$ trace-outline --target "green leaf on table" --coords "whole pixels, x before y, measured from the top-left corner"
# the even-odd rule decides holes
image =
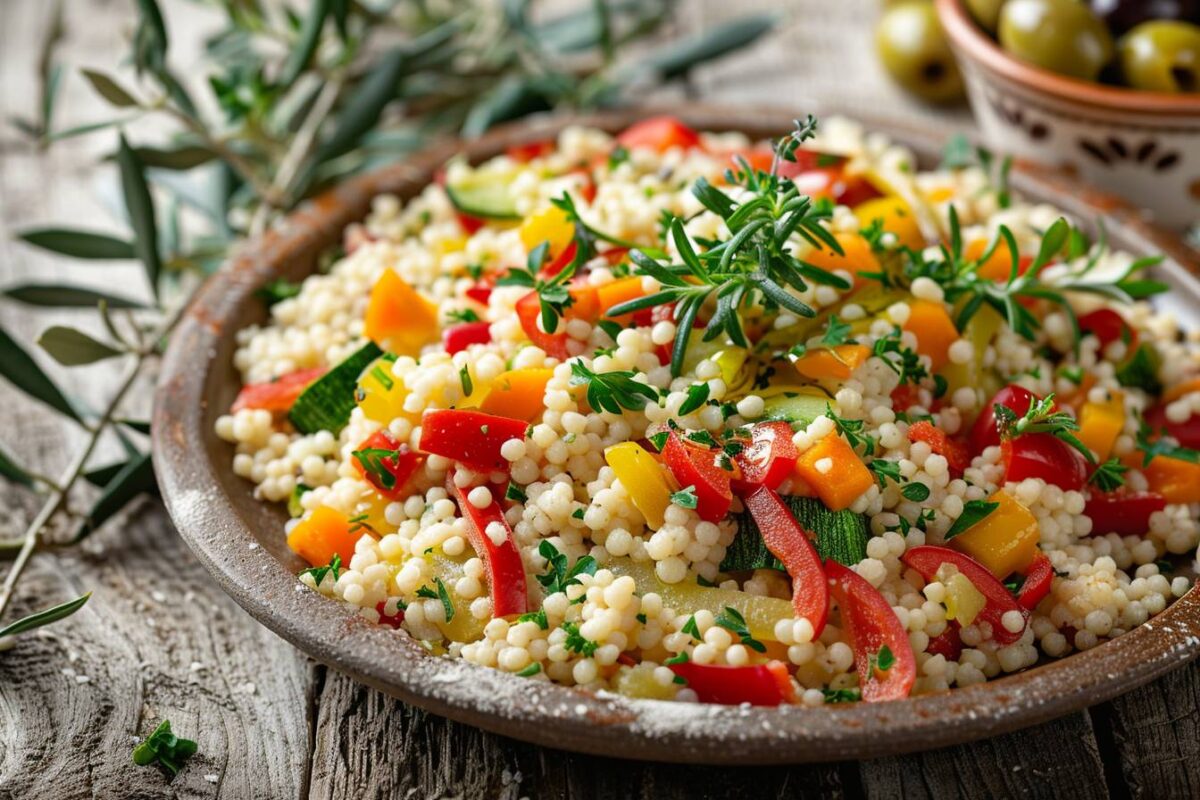
[[[132,761],[139,766],[145,766],[156,763],[170,778],[175,777],[182,768],[184,762],[197,752],[197,745],[195,741],[181,738],[172,733],[171,724],[168,720],[163,720],[157,728],[142,742],[132,750]]]
[[[280,88],[285,89],[291,86],[307,67],[317,50],[324,24],[330,10],[330,0],[313,0],[303,23],[298,40],[290,52],[278,81]]]
[[[140,106],[139,102],[134,96],[121,86],[112,78],[102,73],[88,69],[83,69],[82,73],[95,92],[112,105],[119,108],[136,107]]]
[[[113,478],[108,482],[88,513],[85,521],[73,538],[71,543],[76,543],[94,532],[105,522],[117,513],[130,501],[142,493],[153,491],[157,487],[150,453],[146,453],[129,460]]]
[[[34,486],[34,480],[15,460],[1,445],[0,447],[0,475],[11,482],[30,487]]]
[[[696,36],[684,39],[655,50],[646,58],[634,64],[629,70],[634,74],[653,71],[666,80],[681,76],[694,67],[720,57],[749,45],[770,31],[777,24],[778,16],[771,14],[759,14],[740,18]]]
[[[12,623],[0,629],[0,639],[15,635],[47,625],[65,618],[79,610],[90,599],[91,591],[75,599],[27,616]]]
[[[27,283],[10,286],[0,289],[0,293],[13,300],[32,306],[62,308],[94,308],[103,300],[109,308],[122,309],[138,309],[147,307],[144,303],[81,287],[49,284]]]
[[[0,374],[17,388],[34,398],[76,421],[82,422],[81,417],[59,388],[44,372],[33,359],[4,329],[0,326]]]
[[[131,242],[106,234],[80,230],[49,227],[28,229],[17,233],[17,237],[28,244],[56,253],[80,259],[98,259],[102,260],[131,259],[136,257],[134,246]]]
[[[126,206],[135,235],[134,247],[138,257],[142,262],[152,290],[157,298],[158,288],[158,278],[161,272],[161,264],[157,242],[157,229],[153,202],[145,176],[143,165],[122,134],[120,138],[117,159],[120,168],[122,189]]]
[[[39,338],[37,343],[58,362],[65,366],[80,366],[122,355],[123,351],[108,344],[95,339],[82,331],[64,326],[52,326],[44,331]]]
[[[124,418],[115,420],[117,424],[144,435],[148,435],[151,431],[151,423],[147,420],[139,420]]]
[[[110,482],[126,465],[127,461],[121,461],[94,468],[83,473],[83,478],[90,484],[98,488],[102,488]]]

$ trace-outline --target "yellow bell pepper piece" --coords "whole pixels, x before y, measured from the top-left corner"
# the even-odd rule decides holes
[[[665,607],[673,609],[676,614],[692,614],[704,608],[718,614],[726,607],[733,608],[742,614],[753,637],[763,641],[776,641],[775,626],[780,619],[794,619],[794,610],[790,600],[754,595],[737,590],[701,586],[690,578],[676,584],[663,584],[655,574],[653,562],[636,562],[624,556],[612,559],[602,566],[619,576],[629,575],[635,579],[639,596],[653,591],[661,596]]]
[[[962,625],[970,625],[986,605],[986,598],[967,577],[958,572],[950,565],[943,565],[937,576],[946,589],[945,600],[947,619],[955,619]],[[944,574],[943,569],[948,570]]]
[[[871,354],[871,349],[864,345],[854,344],[845,344],[832,347],[822,347],[811,349],[793,362],[793,366],[801,375],[814,380],[832,379],[839,380],[846,380],[864,363]]]
[[[837,434],[829,434],[800,455],[794,471],[803,482],[813,489],[830,510],[837,511],[847,508],[874,484],[872,473],[850,445]]]
[[[894,195],[872,199],[860,204],[852,210],[863,228],[869,227],[876,219],[880,220],[885,231],[895,235],[899,243],[914,250],[922,250],[926,245],[925,239],[913,210],[903,198]]]
[[[1080,412],[1078,439],[1095,453],[1099,461],[1104,461],[1109,457],[1116,440],[1124,428],[1125,422],[1125,411],[1123,393],[1114,390],[1104,402],[1085,402]]]
[[[1151,491],[1164,495],[1168,503],[1179,504],[1200,502],[1200,465],[1177,459],[1157,455],[1144,470]],[[1139,457],[1138,464],[1139,469],[1141,461]]]
[[[405,355],[417,355],[423,346],[438,338],[438,316],[436,306],[427,300],[389,268],[385,270],[372,288],[364,323],[364,335],[389,352]]]
[[[439,629],[448,641],[469,642],[479,640],[483,635],[483,628],[490,619],[482,620],[476,619],[469,609],[471,601],[459,596],[454,589],[459,579],[465,575],[463,562],[475,554],[468,549],[461,561],[442,555],[432,555],[433,571],[435,578],[440,578],[447,590],[455,611],[452,619],[448,622],[436,623]]]
[[[656,667],[645,664],[639,664],[632,667],[621,668],[616,680],[619,693],[628,696],[646,699],[669,700],[673,699],[678,691],[683,687],[673,682],[662,684],[655,679],[654,674]]]
[[[541,368],[528,368],[507,371],[499,375],[488,385],[480,387],[461,404],[465,408],[476,408],[486,413],[517,419],[533,420],[544,411],[545,388],[553,373],[553,369]]]
[[[947,389],[946,396],[953,396],[954,392],[961,388],[982,388],[989,398],[1000,387],[988,385],[996,382],[993,372],[983,367],[985,353],[995,336],[1003,326],[1004,318],[990,306],[985,305],[980,307],[967,323],[961,335],[970,342],[974,351],[974,357],[965,364],[947,363],[940,373],[947,379]]]
[[[910,314],[902,329],[911,332],[917,337],[917,351],[921,354],[930,357],[933,371],[940,370],[948,361],[948,350],[953,343],[961,337],[943,302],[915,299],[909,303]]]
[[[1024,571],[1036,556],[1040,530],[1036,517],[1017,501],[1003,490],[999,490],[987,499],[999,504],[997,508],[973,526],[950,540],[949,545],[986,566],[997,578],[1002,580],[1012,573]]]
[[[403,405],[408,393],[402,381],[393,375],[391,368],[395,356],[385,355],[374,362],[360,375],[355,394],[355,399],[365,417],[385,425],[398,417],[405,417],[415,424],[419,419],[419,414],[413,414],[405,411]]]
[[[548,243],[549,258],[553,258],[564,252],[574,237],[574,227],[564,211],[554,205],[528,216],[522,223],[519,230],[520,238],[528,253],[544,242]]]
[[[630,496],[635,507],[641,512],[650,528],[657,529],[663,526],[665,510],[670,503],[670,495],[674,489],[661,465],[655,457],[635,442],[623,442],[605,449],[605,459]]]

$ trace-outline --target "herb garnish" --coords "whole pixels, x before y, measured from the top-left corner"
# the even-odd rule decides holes
[[[464,364],[459,373],[461,386],[464,396],[470,396],[473,392],[473,382],[469,370],[469,365]]]
[[[910,482],[901,489],[901,493],[904,498],[912,502],[922,502],[929,498],[930,494],[930,488],[923,483],[919,482]]]
[[[527,501],[527,496],[522,487],[510,480],[505,491],[505,499],[515,502],[524,503]]]
[[[680,416],[684,416],[693,412],[701,408],[709,398],[710,390],[710,385],[706,382],[699,382],[688,387],[685,400],[681,405],[678,412]]]
[[[695,509],[698,503],[698,499],[696,495],[696,490],[694,485],[690,485],[670,495],[670,502],[683,508],[691,509]]]
[[[715,617],[715,624],[730,631],[739,637],[742,644],[760,653],[767,652],[764,644],[753,638],[744,617],[737,609],[727,606]]]
[[[1175,440],[1169,437],[1166,429],[1159,429],[1157,438],[1155,432],[1143,417],[1139,415],[1138,420],[1139,429],[1136,438],[1137,445],[1143,452],[1143,467],[1148,466],[1155,457],[1160,456],[1186,461],[1195,464],[1200,464],[1200,451],[1178,445]]]
[[[1089,478],[1088,483],[1094,485],[1102,492],[1111,492],[1125,485],[1124,473],[1128,471],[1128,467],[1124,466],[1117,458],[1113,457],[1099,465]]]
[[[479,322],[481,319],[473,309],[467,308],[465,309],[455,309],[448,312],[447,316],[450,321],[460,323],[466,323]]]
[[[302,571],[299,575],[310,575],[316,586],[320,586],[326,575],[331,572],[335,581],[339,578],[342,567],[342,561],[340,555],[335,553],[327,566],[311,567]]]
[[[869,674],[884,673],[888,672],[896,663],[896,659],[894,654],[888,645],[883,645],[877,653],[868,654],[868,670]]]
[[[824,688],[820,690],[824,696],[824,703],[831,704],[857,702],[861,699],[861,694],[859,689],[855,688],[832,689]]]
[[[195,741],[178,737],[171,731],[171,723],[164,719],[153,732],[132,750],[132,760],[138,767],[157,763],[160,768],[172,778],[182,769],[183,763],[197,752],[197,745]]]
[[[703,640],[694,615],[691,615],[682,627],[681,632],[686,634],[697,640]]]
[[[276,278],[266,283],[254,292],[255,296],[262,300],[268,308],[284,300],[298,296],[301,290],[301,284],[292,282],[282,278]]]
[[[1054,411],[1054,393],[1050,393],[1046,397],[1033,402],[1023,417],[1018,417],[1016,412],[1006,406],[998,404],[993,405],[997,429],[1002,440],[1013,439],[1023,434],[1038,433],[1048,433],[1065,442],[1080,452],[1090,464],[1096,463],[1095,457],[1087,446],[1073,433],[1079,430],[1079,424],[1072,415],[1064,411]]]
[[[904,482],[905,480],[901,473],[899,464],[898,462],[880,458],[875,458],[867,466],[876,476],[881,489],[886,487],[886,480],[889,479],[898,484]]]
[[[594,575],[597,569],[596,561],[589,555],[581,556],[573,566],[568,569],[568,556],[562,553],[548,540],[543,540],[539,545],[538,552],[547,562],[547,572],[536,577],[539,583],[544,587],[547,595],[565,591],[568,586],[580,583],[579,578],[581,574]]]
[[[556,274],[548,278],[541,278],[539,273],[547,257],[549,244],[543,241],[529,252],[526,269],[514,268],[496,281],[497,286],[523,286],[534,290],[538,294],[542,327],[546,333],[552,334],[557,330],[560,319],[574,302],[566,282],[573,276],[580,261],[580,255],[578,251],[575,259]]]
[[[577,623],[568,621],[563,623],[562,627],[567,633],[567,637],[563,645],[569,650],[587,657],[591,657],[599,646],[597,642],[588,639],[582,636],[579,631],[579,627]]]
[[[964,505],[962,513],[954,522],[951,527],[944,535],[944,540],[948,541],[981,521],[993,512],[1000,504],[994,501],[974,500],[969,500]]]
[[[423,586],[417,589],[416,594],[419,597],[431,599],[437,599],[441,601],[445,612],[445,618],[447,622],[451,621],[455,614],[455,608],[442,579],[438,576],[435,580],[436,590],[432,589],[427,586]]]
[[[530,612],[518,616],[517,621],[520,623],[531,621],[536,623],[541,630],[548,630],[548,622],[547,615],[544,609],[540,608],[536,611]]]
[[[861,447],[864,453],[869,456],[874,454],[876,446],[875,438],[863,433],[865,424],[864,420],[853,420],[845,419],[837,415],[830,404],[827,404],[825,415],[834,422],[837,432],[843,435],[852,448],[857,449]]]
[[[515,674],[520,677],[531,677],[538,674],[542,669],[541,664],[537,662],[533,662]]]
[[[384,448],[365,448],[351,452],[352,457],[357,459],[364,471],[382,488],[388,490],[394,489],[396,485],[396,476],[384,462],[397,456],[397,451]]]
[[[618,371],[602,373],[594,372],[580,361],[576,360],[571,363],[571,371],[570,386],[586,386],[586,399],[589,406],[595,411],[605,411],[615,414],[620,414],[623,408],[635,411],[642,410],[649,401],[658,401],[659,395],[658,390],[647,384],[635,380],[636,373],[629,371]]]

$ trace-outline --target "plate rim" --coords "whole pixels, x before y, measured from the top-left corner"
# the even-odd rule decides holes
[[[263,548],[222,483],[229,465],[214,458],[209,403],[216,370],[229,371],[215,356],[235,314],[253,300],[254,288],[300,261],[312,261],[317,245],[335,243],[345,226],[364,217],[372,197],[397,186],[419,191],[448,156],[462,151],[472,160],[500,152],[508,145],[547,137],[573,123],[617,130],[638,119],[666,112],[704,130],[781,131],[796,114],[780,107],[736,107],[690,104],[628,108],[591,114],[547,115],[500,127],[469,143],[450,138],[388,167],[350,179],[306,203],[261,237],[246,243],[195,293],[165,355],[155,397],[152,438],[153,458],[165,505],[181,536],[219,586],[259,622],[317,660],[387,694],[450,719],[546,747],[638,760],[741,765],[816,762],[901,754],[983,738],[1037,724],[1104,701],[1154,679],[1200,655],[1200,597],[1195,588],[1145,624],[1097,648],[982,684],[888,703],[769,708],[710,706],[633,699],[531,681],[459,660],[432,657],[407,635],[370,623],[345,606],[304,588],[280,560]],[[1098,213],[1119,229],[1126,248],[1167,254],[1169,275],[1200,299],[1197,257],[1180,239],[1152,226],[1121,200],[1078,184],[1068,176],[1018,162],[1011,178],[1017,193],[1037,195],[1076,215]],[[940,137],[937,131],[855,115],[865,126],[926,154]]]

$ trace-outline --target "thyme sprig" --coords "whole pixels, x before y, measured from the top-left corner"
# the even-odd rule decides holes
[[[794,234],[817,248],[828,248],[840,254],[842,249],[823,223],[831,216],[831,207],[802,194],[790,179],[755,170],[739,158],[739,169],[726,171],[726,180],[748,196],[739,201],[700,177],[691,191],[704,207],[721,218],[730,232],[729,239],[707,242],[699,251],[686,232],[683,219],[673,215],[665,230],[679,255],[680,263],[670,263],[641,247],[629,253],[636,273],[654,278],[662,285],[658,292],[615,306],[609,313],[615,316],[671,303],[678,331],[672,350],[671,374],[679,375],[700,309],[710,305],[713,310],[702,339],[707,342],[724,335],[737,346],[750,347],[744,319],[754,307],[769,315],[782,309],[803,317],[815,317],[815,311],[789,290],[806,291],[810,282],[846,289],[851,285],[840,277],[795,257],[790,243]],[[815,133],[816,121],[811,117],[776,144],[774,161],[793,160],[796,147]]]
[[[1018,418],[1016,412],[1006,406],[999,404],[993,406],[998,431],[1002,440],[1012,439],[1024,434],[1043,433],[1052,435],[1079,451],[1089,463],[1096,464],[1096,459],[1092,452],[1074,433],[1079,430],[1079,424],[1071,414],[1065,411],[1055,411],[1055,395],[1052,393],[1032,403],[1026,413]]]

